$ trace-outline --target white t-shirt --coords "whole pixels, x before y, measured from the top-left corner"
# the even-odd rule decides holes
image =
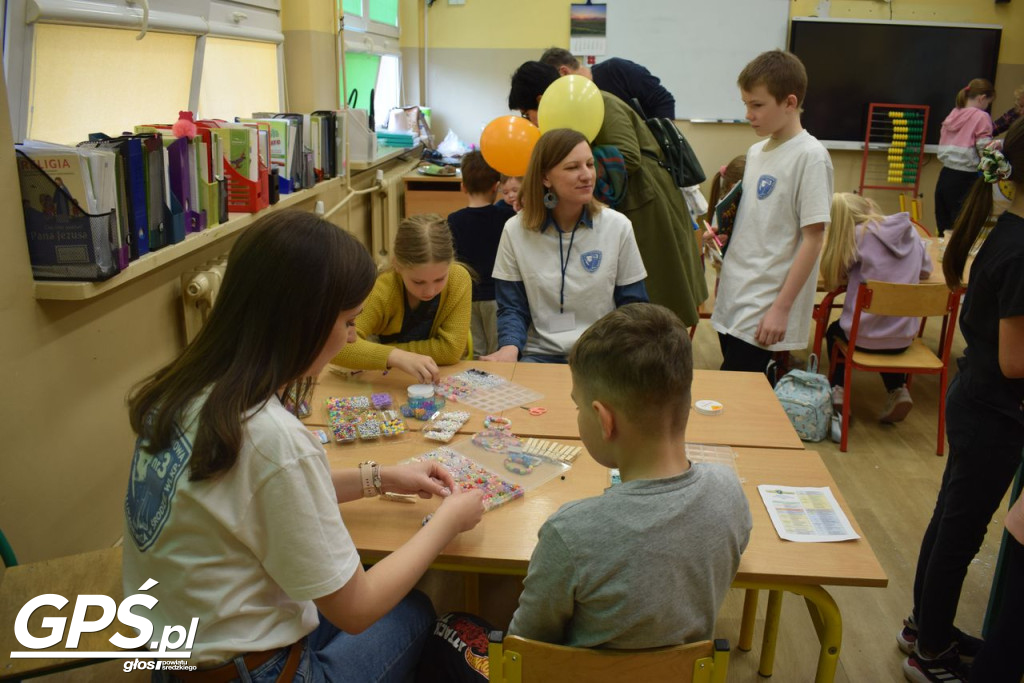
[[[539,232],[525,229],[518,214],[506,223],[499,245],[493,273],[495,279],[524,283],[532,319],[523,354],[567,355],[575,341],[591,325],[614,308],[614,287],[632,284],[645,279],[647,274],[635,240],[632,225],[626,216],[610,208],[605,208],[593,217],[593,228],[580,223],[574,233],[561,233],[552,225]],[[563,263],[565,267],[563,312],[574,315],[574,328],[560,331],[554,317],[559,315]]]
[[[767,139],[752,146],[747,153],[742,192],[736,220],[721,271],[718,293],[711,321],[715,330],[759,346],[755,340],[757,327],[780,292],[802,242],[801,228],[818,223],[829,224],[833,184],[833,167],[827,150],[808,132],[803,131],[771,151],[764,151]],[[818,271],[817,263],[793,302],[784,339],[768,348],[773,351],[801,349],[807,346]]]
[[[328,595],[346,584],[358,567],[359,556],[342,522],[325,452],[316,438],[274,397],[243,424],[244,442],[234,467],[218,476],[194,483],[188,479],[188,462],[195,437],[195,418],[168,450],[153,456],[136,447],[125,505],[125,533],[123,579],[125,595],[132,595],[149,577],[160,582],[147,592],[160,600],[149,615],[157,640],[165,625],[189,625],[193,617],[200,617],[190,662],[204,667],[227,660],[236,654],[284,647],[302,638],[319,624],[313,599]]]

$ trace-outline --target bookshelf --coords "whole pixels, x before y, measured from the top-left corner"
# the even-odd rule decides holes
[[[241,213],[231,213],[227,222],[187,235],[184,241],[159,249],[131,262],[125,270],[107,280],[100,282],[70,281],[34,281],[34,295],[37,300],[54,300],[77,301],[95,298],[128,284],[152,272],[178,261],[189,254],[206,248],[228,237],[244,230],[256,220],[267,213],[298,205],[304,202],[317,199],[330,190],[342,187],[347,179],[340,177],[321,182],[310,188],[281,196],[277,203],[255,214]]]

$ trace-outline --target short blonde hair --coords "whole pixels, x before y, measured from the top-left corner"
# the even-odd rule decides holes
[[[523,227],[529,230],[540,231],[546,223],[548,212],[542,201],[547,190],[543,183],[544,175],[564,160],[579,143],[588,141],[584,135],[574,130],[562,128],[550,130],[542,135],[533,149],[520,191],[520,200],[522,207],[521,219]],[[600,212],[604,205],[592,198],[587,207],[592,216]]]

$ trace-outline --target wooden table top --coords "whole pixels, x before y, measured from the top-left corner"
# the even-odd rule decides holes
[[[888,580],[866,539],[836,543],[798,543],[780,540],[756,489],[758,484],[809,486],[829,486],[858,533],[860,529],[818,453],[806,450],[737,448],[737,466],[750,507],[754,524],[750,542],[741,562],[737,579],[757,582],[822,585],[886,586]],[[481,523],[474,530],[460,535],[443,551],[437,565],[493,573],[524,573],[536,542],[537,532],[545,520],[567,501],[598,495],[609,485],[609,472],[584,453],[564,476],[545,483],[518,499],[486,513]],[[395,550],[418,530],[425,515],[437,509],[440,499],[400,503],[367,498],[341,506],[343,519],[364,560],[376,560]],[[332,445],[327,449],[332,467],[354,467],[361,461],[370,458],[389,465],[432,449],[432,443],[408,441],[402,443],[347,447]],[[580,441],[564,441],[578,446]]]
[[[695,443],[714,443],[738,446],[803,449],[803,445],[763,374],[702,370],[694,370],[692,400],[713,399],[725,405],[721,414],[714,416],[703,415],[691,409],[686,436],[687,441]],[[517,435],[559,439],[578,438],[575,406],[571,399],[571,375],[567,365],[516,363],[511,380],[544,394],[544,398],[528,405],[548,408],[544,415],[534,416],[518,408],[504,411],[503,415],[512,421],[512,429]],[[489,366],[498,366],[503,364],[493,363]]]

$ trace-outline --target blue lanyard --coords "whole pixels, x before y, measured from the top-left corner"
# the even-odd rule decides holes
[[[578,221],[572,231],[568,248],[563,257],[562,246],[562,239],[563,233],[560,228],[555,228],[559,230],[560,261],[561,275],[560,304],[560,314],[564,312],[564,299],[565,277],[575,233],[579,225]]]

